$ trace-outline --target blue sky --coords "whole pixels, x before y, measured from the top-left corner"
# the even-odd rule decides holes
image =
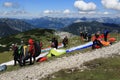
[[[120,0],[0,0],[0,15],[1,13],[0,17],[8,17],[23,18],[27,18],[40,17],[44,16],[57,17],[84,17],[82,16],[92,17],[109,16],[113,15],[116,16],[120,16]]]

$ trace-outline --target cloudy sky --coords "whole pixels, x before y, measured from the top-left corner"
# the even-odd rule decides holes
[[[84,17],[82,16],[89,17],[96,17],[105,16],[110,17],[119,16],[120,18],[120,0],[0,0],[0,15],[1,13],[0,17],[7,17],[24,18],[40,17],[44,16],[59,17]]]

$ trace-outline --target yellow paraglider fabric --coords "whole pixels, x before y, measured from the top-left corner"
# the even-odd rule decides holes
[[[53,48],[49,51],[49,55],[48,53],[47,57],[58,56],[59,56],[66,53],[66,50],[62,49],[57,49]]]

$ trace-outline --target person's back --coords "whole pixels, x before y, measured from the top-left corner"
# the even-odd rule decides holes
[[[35,41],[34,45],[35,49],[35,53],[34,57],[40,56],[39,55],[41,52],[41,47],[39,42],[37,41]]]

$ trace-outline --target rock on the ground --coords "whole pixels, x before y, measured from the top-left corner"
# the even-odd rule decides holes
[[[57,35],[62,39],[66,36],[69,38],[76,36],[71,33],[67,32],[65,32],[61,31],[63,32],[59,31],[58,31],[54,34]]]

